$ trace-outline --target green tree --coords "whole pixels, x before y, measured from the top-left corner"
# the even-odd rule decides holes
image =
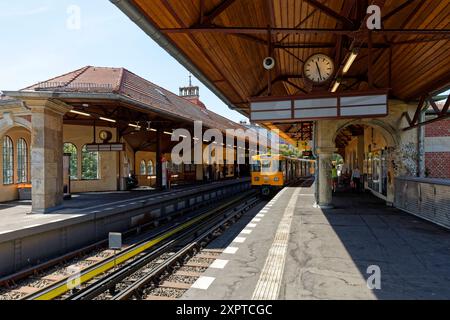
[[[75,145],[71,143],[65,143],[64,146],[64,153],[71,154],[70,161],[70,175],[71,179],[75,180],[78,179],[78,153],[77,149]]]
[[[99,178],[98,172],[98,168],[99,156],[98,152],[88,152],[86,146],[84,146],[82,150],[82,179],[85,180],[95,180]]]

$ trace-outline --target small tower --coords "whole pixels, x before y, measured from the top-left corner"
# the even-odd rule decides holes
[[[189,86],[185,87],[180,87],[179,92],[179,96],[184,98],[192,103],[193,103],[202,108],[206,109],[205,105],[200,101],[199,88],[198,86],[193,86],[192,83],[192,76],[190,73],[189,78]]]

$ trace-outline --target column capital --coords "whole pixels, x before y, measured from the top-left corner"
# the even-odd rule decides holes
[[[8,113],[13,115],[15,116],[19,116],[30,115],[31,113],[29,109],[25,107],[24,103],[22,101],[16,100],[12,100],[6,102],[1,105],[0,110],[0,114],[4,114]]]
[[[334,147],[319,147],[321,148],[317,148],[316,152],[320,155],[331,155],[336,152],[338,151],[338,149]]]
[[[48,110],[60,115],[63,115],[73,109],[71,106],[61,101],[54,99],[26,99],[25,102],[30,109],[34,112],[44,112],[42,111]]]

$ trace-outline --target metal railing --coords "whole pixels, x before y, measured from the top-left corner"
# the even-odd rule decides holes
[[[42,82],[37,85],[35,89],[37,91],[53,90],[64,91],[75,91],[79,90],[86,91],[100,91],[98,90],[107,91],[111,91],[113,88],[112,84],[85,83],[75,82],[77,83],[59,82]]]
[[[394,203],[396,207],[407,212],[446,228],[450,230],[450,179],[435,179],[406,177],[398,177],[395,182],[395,199]]]

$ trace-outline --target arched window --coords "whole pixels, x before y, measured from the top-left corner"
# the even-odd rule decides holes
[[[14,152],[13,143],[10,137],[9,136],[5,136],[3,140],[3,184],[7,185],[8,184],[13,184],[14,160]]]
[[[26,141],[22,138],[20,138],[17,143],[17,171],[18,183],[24,183],[28,182],[28,149]]]
[[[149,159],[147,166],[147,174],[150,175],[154,175],[154,169],[153,162],[150,160]]]
[[[95,180],[99,179],[98,165],[99,163],[99,153],[97,152],[91,152],[87,151],[87,149],[86,145],[85,145],[82,150],[82,179],[85,180]]]
[[[146,175],[146,164],[145,160],[142,160],[140,164],[140,175]]]
[[[70,161],[70,177],[73,181],[78,179],[78,153],[77,148],[74,144],[70,143],[64,143],[64,153],[71,154]]]

